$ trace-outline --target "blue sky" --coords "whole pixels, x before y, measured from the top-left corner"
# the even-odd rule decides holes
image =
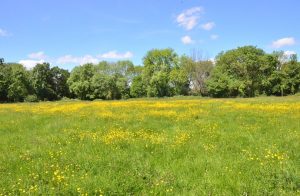
[[[276,50],[282,50],[288,53],[299,53],[300,33],[299,23],[300,19],[300,1],[296,0],[275,1],[259,0],[244,1],[238,0],[229,0],[225,1],[209,0],[113,0],[106,1],[94,0],[15,0],[2,0],[0,15],[0,57],[4,57],[6,62],[20,62],[30,69],[35,63],[46,61],[64,68],[70,69],[76,65],[88,62],[97,62],[102,60],[113,61],[124,59],[132,60],[136,64],[141,64],[143,57],[149,49],[171,47],[179,54],[190,55],[192,49],[200,51],[205,58],[212,58],[221,51],[230,49],[245,45],[255,45],[269,52]]]

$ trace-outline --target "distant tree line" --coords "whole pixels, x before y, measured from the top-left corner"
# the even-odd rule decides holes
[[[215,59],[215,62],[199,58],[184,56],[180,56],[171,49],[155,49],[148,51],[143,60],[143,66],[136,66],[130,61],[119,61],[114,63],[103,61],[97,64],[88,64],[77,66],[70,72],[67,70],[56,67],[51,68],[49,63],[37,64],[33,69],[29,70],[25,69],[22,65],[14,63],[5,63],[3,58],[0,59],[0,102],[14,102],[48,100],[59,100],[63,98],[75,98],[83,100],[106,99],[104,100],[133,98],[144,97],[166,97],[180,95],[195,95],[217,97],[253,97],[261,95],[275,95],[280,96],[294,94],[300,91],[300,64],[297,60],[297,55],[285,55],[284,52],[275,52],[268,54],[261,49],[253,46],[244,46],[239,48],[220,53]]]

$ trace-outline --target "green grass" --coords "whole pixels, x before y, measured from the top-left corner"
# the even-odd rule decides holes
[[[300,195],[300,98],[296,96],[282,98],[267,97],[248,99],[206,99],[194,97],[186,98],[150,99],[142,99],[123,101],[103,101],[85,102],[81,101],[8,104],[0,104],[0,195],[36,195],[40,194],[79,195],[191,195]]]

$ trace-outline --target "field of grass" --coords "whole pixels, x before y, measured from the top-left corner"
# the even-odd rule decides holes
[[[69,195],[196,195],[300,195],[300,96],[280,98],[224,99],[182,98],[158,99],[144,99],[121,101],[104,101],[82,102],[81,101],[8,104],[0,104],[0,195],[54,194]]]

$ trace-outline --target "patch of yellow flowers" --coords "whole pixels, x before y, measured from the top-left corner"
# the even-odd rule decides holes
[[[262,166],[267,165],[277,164],[278,163],[282,165],[283,164],[289,159],[289,157],[287,153],[279,151],[276,147],[277,146],[271,146],[270,148],[266,148],[262,151],[256,150],[259,151],[255,153],[244,149],[244,150],[241,151],[245,154],[246,154],[248,160],[251,161],[256,162]]]
[[[117,101],[108,102],[106,101],[80,102],[75,101],[73,102],[50,102],[27,104],[28,103],[12,104],[0,104],[0,113],[9,111],[30,113],[37,114],[53,114],[55,115],[60,114],[69,116],[74,115],[80,115],[86,118],[93,110],[93,115],[101,118],[124,119],[128,118],[128,114],[135,112],[138,119],[142,119],[150,117],[156,117],[171,118],[176,120],[192,118],[200,114],[208,114],[207,106],[216,105],[218,110],[245,110],[261,112],[278,112],[282,113],[295,112],[299,113],[300,109],[300,102],[276,102],[271,104],[267,102],[248,102],[220,99],[196,99],[194,100],[162,100],[158,101],[152,100]],[[115,115],[116,110],[121,112]]]
[[[81,141],[89,140],[93,142],[101,142],[108,145],[108,144],[127,143],[140,142],[152,144],[169,144],[173,146],[177,146],[185,144],[191,137],[191,134],[186,132],[181,131],[177,131],[177,132],[174,136],[170,136],[164,133],[165,132],[158,133],[148,130],[131,131],[121,128],[115,128],[105,132],[101,131],[94,132],[88,131],[80,131],[76,130],[76,134]],[[71,135],[75,134],[73,130],[63,130],[66,132],[70,132]],[[71,138],[76,139],[76,136]]]

